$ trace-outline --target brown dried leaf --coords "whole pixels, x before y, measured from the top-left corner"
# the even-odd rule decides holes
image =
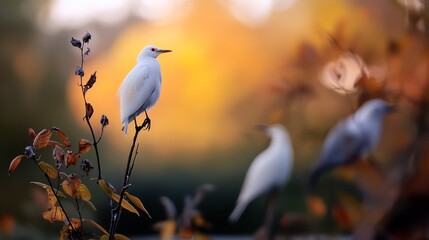
[[[52,223],[55,221],[62,222],[66,221],[66,216],[61,207],[54,207],[47,211],[46,211],[42,214],[43,218],[51,222]]]
[[[31,182],[29,183],[34,184],[41,187],[45,189],[52,189],[57,195],[57,196],[61,197],[66,198],[65,194],[60,191],[56,190],[58,189],[52,188],[48,185],[40,182]]]
[[[106,234],[103,236],[106,236],[107,234],[107,237],[109,233],[102,227],[97,223],[91,219],[85,219],[84,221],[89,223],[98,229],[103,233]]]
[[[91,104],[90,103],[86,103],[86,113],[85,117],[89,119],[91,118],[94,112],[94,110]]]
[[[33,141],[33,145],[36,149],[40,149],[46,147],[48,144],[50,140],[51,134],[52,136],[52,131],[47,129],[43,129],[43,130],[39,132],[36,136]]]
[[[127,200],[123,199],[121,205],[123,208],[131,212],[136,214],[136,215],[140,216],[139,213],[136,208],[133,207]],[[112,199],[118,203],[119,203],[120,195],[119,195],[115,193],[114,192],[111,196]]]
[[[67,150],[67,152],[66,152],[64,157],[64,161],[66,168],[71,165],[76,165],[77,161],[79,157],[79,154],[75,153],[71,152],[73,151]]]
[[[58,170],[49,164],[43,161],[40,161],[38,164],[45,174],[49,176],[50,178],[54,179],[58,177]]]
[[[67,135],[60,129],[56,127],[52,128],[57,134],[63,142],[66,147],[69,148],[71,147],[71,143],[68,139]]]
[[[137,197],[132,195],[127,192],[125,192],[125,196],[136,206],[147,214],[149,218],[152,218],[148,211],[147,210],[144,206],[140,199]]]
[[[21,161],[23,157],[26,157],[26,155],[18,155],[18,156],[14,158],[11,162],[8,170],[8,174],[10,175],[10,173],[14,171],[17,168]]]
[[[91,194],[88,188],[82,183],[81,182],[78,186],[77,191],[77,196],[82,199],[86,201],[90,201],[91,199]]]
[[[69,238],[70,225],[65,225],[67,226],[63,226],[62,230],[60,232],[60,238],[58,239],[62,240],[65,240]]]
[[[63,146],[65,145],[61,143],[56,141],[51,140],[48,142],[48,146]]]
[[[82,138],[79,142],[79,154],[83,154],[88,152],[91,148],[92,144],[89,140],[83,139]]]
[[[28,132],[30,136],[30,137],[34,139],[36,137],[36,133],[35,133],[34,129],[30,128],[28,128]]]
[[[93,85],[96,81],[96,72],[94,72],[90,77],[88,81],[84,86],[84,94],[86,94],[87,90],[90,90],[88,89],[92,88]]]
[[[57,146],[55,146],[53,150],[53,159],[55,160],[55,164],[58,170],[61,167],[64,162],[64,151],[61,147]]]
[[[114,188],[113,190],[109,185],[104,179],[100,179],[99,181],[98,179],[98,184],[105,193],[110,197],[111,197],[114,192]]]

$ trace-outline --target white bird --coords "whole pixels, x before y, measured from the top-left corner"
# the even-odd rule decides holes
[[[278,124],[276,124],[269,126],[265,126],[265,132],[271,139],[270,145],[253,160],[246,174],[244,182],[235,207],[229,218],[230,222],[236,222],[239,218],[246,207],[251,201],[263,194],[269,193],[270,195],[266,217],[267,225],[271,225],[272,213],[268,213],[268,210],[273,210],[275,193],[283,187],[289,179],[291,175],[293,166],[293,151],[287,131],[284,127]]]
[[[371,152],[373,151],[378,144],[381,135],[383,124],[383,119],[386,114],[394,109],[393,105],[380,99],[374,99],[367,102],[363,105],[352,115],[336,124],[334,128],[329,132],[324,143],[322,150],[316,165],[310,174],[309,181],[310,186],[314,186],[322,174],[326,171],[340,165],[346,164],[367,156]]]
[[[127,75],[120,86],[118,91],[120,103],[120,115],[124,133],[127,134],[128,124],[143,112],[145,112],[146,116],[142,126],[149,130],[150,128],[150,119],[147,114],[147,110],[155,104],[159,98],[161,87],[161,76],[160,65],[156,58],[163,53],[171,52],[171,50],[166,50],[160,49],[152,45],[145,46],[138,56],[136,65]]]

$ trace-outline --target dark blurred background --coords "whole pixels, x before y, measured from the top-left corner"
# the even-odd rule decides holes
[[[395,228],[396,209],[403,209],[401,202],[423,203],[428,195],[429,180],[426,176],[429,165],[425,163],[426,115],[428,72],[428,1],[361,0],[339,1],[292,0],[212,1],[179,0],[175,1],[130,0],[126,1],[81,1],[62,0],[40,1],[7,0],[0,3],[0,127],[2,139],[0,146],[2,192],[0,210],[0,236],[30,236],[34,239],[57,235],[62,226],[42,219],[41,214],[45,209],[38,204],[44,193],[29,181],[46,181],[32,161],[25,158],[11,176],[6,175],[10,161],[33,142],[26,130],[30,127],[37,131],[55,126],[61,128],[75,145],[81,138],[90,139],[90,132],[82,118],[85,114],[83,100],[74,70],[80,63],[79,51],[70,44],[71,37],[81,38],[87,31],[93,34],[88,46],[92,50],[85,60],[85,77],[97,70],[97,81],[86,97],[95,109],[92,120],[96,133],[100,133],[99,118],[105,113],[110,120],[100,144],[103,176],[118,189],[122,181],[133,132],[125,137],[121,131],[116,91],[126,74],[134,65],[138,54],[145,45],[152,44],[174,51],[159,57],[163,74],[163,87],[160,101],[149,113],[153,121],[151,131],[141,134],[139,152],[129,191],[141,199],[153,218],[139,217],[125,211],[118,231],[130,236],[156,234],[152,225],[167,218],[159,199],[163,195],[172,199],[180,214],[186,194],[193,194],[199,185],[209,183],[216,187],[206,195],[199,208],[203,216],[212,225],[207,231],[209,235],[252,234],[263,221],[265,198],[261,197],[249,205],[238,223],[231,224],[226,221],[233,208],[247,169],[254,157],[268,145],[268,138],[254,129],[254,124],[282,122],[289,130],[295,151],[293,176],[281,194],[275,222],[276,232],[283,235],[316,233],[367,236],[378,231],[384,234]],[[385,169],[386,175],[379,175],[366,163],[344,167],[325,175],[316,189],[307,189],[304,184],[308,171],[316,159],[327,132],[337,121],[351,113],[363,102],[373,97],[381,97],[398,105],[398,111],[386,118],[383,139],[372,157]],[[89,177],[82,176],[82,180],[90,189],[98,212],[84,207],[84,215],[108,228],[110,216],[108,202],[104,194],[90,178],[98,176],[94,170]],[[410,222],[407,212],[416,211],[422,215],[412,227],[403,226],[395,236],[412,236],[425,233],[429,214],[426,209],[408,210],[398,218]],[[50,150],[39,151],[43,160],[53,164]],[[95,164],[95,155],[92,151],[84,156]],[[82,174],[77,165],[66,170]]]

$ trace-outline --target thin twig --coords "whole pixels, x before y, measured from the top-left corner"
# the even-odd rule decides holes
[[[114,240],[114,235],[116,232],[117,226],[119,222],[121,213],[122,207],[121,205],[125,197],[125,193],[126,189],[130,187],[129,181],[130,181],[131,174],[138,151],[138,144],[133,158],[134,148],[136,147],[136,143],[139,132],[143,129],[144,129],[144,122],[142,126],[138,126],[135,119],[135,133],[133,139],[131,148],[129,154],[123,182],[119,200],[117,206],[110,212],[112,213],[111,218],[111,223],[110,225],[111,227],[109,231],[109,240]]]
[[[88,103],[86,99],[85,88],[83,84],[83,76],[80,76],[80,85],[84,102],[85,116],[84,118],[90,130],[93,141],[93,145],[95,150],[97,163],[98,169],[98,180],[102,179],[101,167],[100,162],[98,147],[97,145],[101,138],[97,141],[95,135],[89,116],[86,113],[86,108]],[[83,42],[81,48],[80,47],[81,59],[81,64],[80,68],[83,69],[84,63],[84,54],[83,50],[85,45],[85,42]]]

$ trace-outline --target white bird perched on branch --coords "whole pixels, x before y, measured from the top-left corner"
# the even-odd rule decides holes
[[[287,131],[284,127],[278,124],[264,127],[265,132],[271,139],[270,145],[254,159],[248,170],[235,208],[228,219],[232,222],[236,222],[239,218],[246,207],[251,201],[263,194],[269,193],[269,196],[265,221],[265,226],[268,230],[271,225],[274,212],[275,200],[276,193],[284,186],[291,176],[293,165],[293,151]]]
[[[132,120],[136,121],[136,117],[145,111],[146,117],[141,127],[150,130],[150,118],[148,117],[147,110],[155,104],[159,98],[161,87],[161,76],[160,65],[156,58],[163,53],[171,52],[171,50],[166,50],[160,49],[152,45],[150,45],[143,48],[143,49],[138,56],[136,65],[128,74],[123,81],[118,91],[120,103],[120,115],[124,133],[127,135],[128,125]]]
[[[324,172],[337,166],[349,163],[357,160],[369,154],[378,144],[381,134],[383,122],[382,121],[386,113],[390,112],[394,109],[393,105],[380,99],[374,99],[367,102],[363,105],[352,115],[336,124],[334,128],[329,132],[326,138],[320,155],[317,163],[310,174],[309,181],[310,186],[314,186],[320,177]]]

